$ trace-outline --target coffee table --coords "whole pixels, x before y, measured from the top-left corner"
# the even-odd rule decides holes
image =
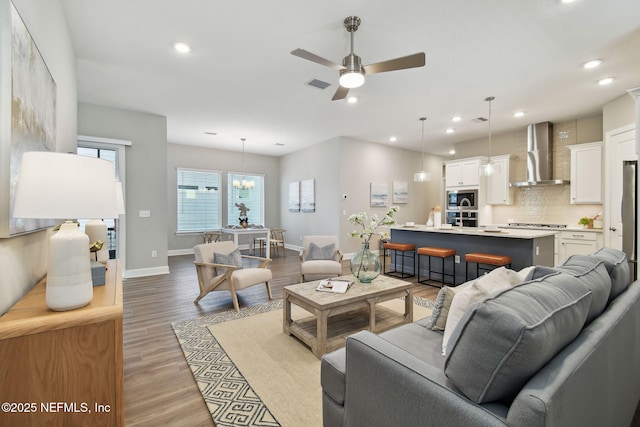
[[[288,335],[293,335],[310,347],[314,355],[319,358],[325,353],[344,346],[347,336],[360,330],[368,330],[374,332],[381,332],[401,324],[413,322],[413,284],[391,277],[381,275],[371,283],[365,284],[359,282],[351,275],[340,277],[355,281],[345,294],[315,291],[320,281],[307,282],[283,287],[283,332]],[[404,296],[404,315],[380,306],[379,303]],[[292,319],[292,304],[302,308],[313,316],[295,320]]]

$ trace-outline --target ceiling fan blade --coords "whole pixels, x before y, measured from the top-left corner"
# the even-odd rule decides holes
[[[337,90],[332,98],[332,101],[345,99],[349,91],[349,89],[342,86],[339,86]]]
[[[319,64],[331,68],[338,70],[341,70],[345,68],[344,66],[338,64],[316,55],[303,49],[299,48],[289,52],[293,55]]]
[[[367,65],[363,67],[366,74],[372,74],[397,70],[399,70],[424,66],[426,62],[425,57],[425,52],[415,54]]]

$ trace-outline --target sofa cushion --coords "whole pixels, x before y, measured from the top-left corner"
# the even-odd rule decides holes
[[[317,245],[312,241],[309,246],[309,253],[306,258],[306,260],[334,260],[335,244],[332,243],[321,247]]]
[[[540,266],[536,266],[531,275],[531,279],[537,279],[545,276],[551,273],[558,272],[569,274],[581,280],[593,293],[589,313],[587,317],[586,324],[588,324],[603,312],[609,300],[609,296],[611,291],[611,281],[604,262],[595,257],[580,255],[572,255],[561,265],[553,268]]]
[[[527,282],[493,294],[468,310],[452,335],[445,364],[445,373],[453,384],[467,397],[477,403],[483,403],[502,400],[512,400],[518,392],[533,375],[579,334],[586,320],[591,302],[591,291],[578,278],[562,273],[555,273],[538,280]]]
[[[605,264],[612,282],[611,285],[612,289],[609,297],[609,301],[614,299],[627,288],[630,282],[630,274],[628,262],[625,252],[610,248],[602,248],[590,254],[590,255],[601,259]]]

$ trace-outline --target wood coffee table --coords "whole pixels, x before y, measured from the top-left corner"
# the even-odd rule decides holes
[[[381,275],[368,285],[355,281],[347,292],[343,294],[315,291],[320,280],[283,287],[283,332],[288,335],[294,335],[311,348],[313,354],[319,358],[325,353],[344,346],[347,336],[360,330],[369,330],[373,332],[382,332],[398,325],[413,322],[413,284],[394,278]],[[391,310],[377,305],[379,303],[404,296],[404,315]],[[292,320],[292,304],[300,307],[312,314],[312,316],[297,320]],[[352,275],[340,277],[355,280]]]

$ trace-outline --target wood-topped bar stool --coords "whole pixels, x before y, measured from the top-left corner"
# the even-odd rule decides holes
[[[478,277],[479,270],[490,271],[498,267],[506,266],[511,267],[512,260],[511,256],[482,253],[469,253],[465,255],[466,270],[465,273],[465,279],[469,281],[469,263],[476,263],[476,277]],[[481,267],[481,265],[486,266],[490,266],[489,268],[485,267]]]
[[[383,274],[403,278],[411,277],[415,276],[415,260],[416,254],[415,250],[416,248],[415,244],[392,242],[385,242],[383,245]],[[386,271],[386,256],[387,250],[394,251],[394,270],[390,271]],[[405,256],[409,256],[409,254],[413,261],[413,273],[411,274],[405,273],[404,269],[405,265]],[[397,260],[398,253],[401,253],[402,263],[401,268],[399,271]],[[391,257],[391,252],[389,256]]]
[[[418,263],[418,282],[426,285],[435,286],[427,282],[427,281],[431,280],[431,258],[433,257],[440,258],[442,262],[442,267],[441,272],[434,272],[441,275],[441,280],[439,281],[441,285],[450,284],[455,286],[455,260],[456,250],[448,248],[428,247],[421,247],[417,249]],[[421,256],[428,256],[428,270],[427,277],[423,280],[420,279],[420,262]],[[450,257],[451,258],[453,269],[453,274],[449,274],[445,273],[445,259]],[[452,279],[452,283],[445,283],[445,277],[449,275]]]

